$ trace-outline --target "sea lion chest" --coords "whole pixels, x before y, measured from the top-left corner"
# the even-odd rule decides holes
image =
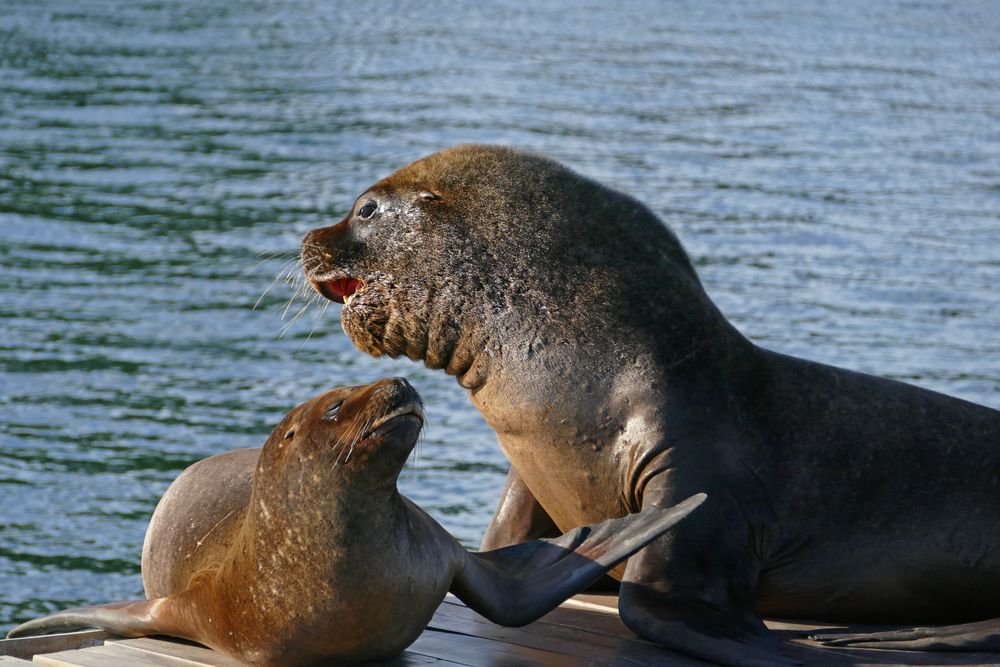
[[[265,663],[273,656],[337,655],[350,663],[395,655],[418,636],[447,592],[455,567],[453,540],[408,500],[399,495],[394,511],[375,514],[347,510],[327,516],[324,527],[273,524],[258,534],[252,548],[238,554],[222,568],[213,585],[216,598],[226,598],[229,609],[220,610],[219,617],[231,619],[229,627],[220,629],[221,643],[234,643],[238,651]]]
[[[630,509],[626,482],[644,450],[630,432],[630,413],[620,402],[612,398],[609,383],[580,381],[562,382],[558,377],[545,377],[538,372],[528,375],[539,379],[506,388],[488,386],[472,395],[473,402],[496,433],[500,446],[532,493],[562,530],[628,513]]]

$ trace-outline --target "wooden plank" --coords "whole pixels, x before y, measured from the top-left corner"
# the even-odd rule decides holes
[[[615,655],[614,664],[630,664],[633,650],[636,657],[649,655],[653,664],[704,665],[710,664],[662,649],[654,644],[637,639],[619,619],[616,611],[617,601],[606,596],[596,599],[590,594],[579,597],[585,603],[583,610],[575,605],[564,605],[534,623],[519,629],[504,628],[490,624],[449,595],[431,622],[432,627],[478,633],[486,637],[533,645],[547,637],[556,640],[549,646],[551,650],[578,657],[581,653],[570,646],[576,636],[587,647],[594,646],[593,655],[598,665],[602,662],[609,647],[621,646],[621,653]],[[826,629],[844,627],[812,621],[782,621],[766,623],[783,642],[782,648],[788,656],[814,667],[898,667],[902,666],[943,667],[962,665],[969,667],[1000,667],[1000,655],[980,653],[943,653],[856,649],[840,649],[823,646],[806,638],[808,633]],[[651,647],[660,653],[643,653],[639,646]],[[859,631],[879,629],[873,627],[851,626]]]
[[[599,664],[633,665],[637,667],[665,662],[680,667],[704,667],[710,664],[685,655],[674,653],[658,645],[638,639],[634,635],[627,637],[603,634],[568,626],[549,623],[543,619],[520,628],[508,628],[494,624],[462,605],[441,605],[432,620],[429,627],[460,633],[478,636],[531,648],[536,648]],[[579,615],[600,612],[578,611]]]
[[[174,658],[187,667],[244,667],[244,663],[221,653],[197,644],[173,639],[145,638],[118,639],[107,642],[107,645],[134,653],[137,661],[142,659],[143,654],[167,656]],[[386,667],[416,667],[428,665],[436,665],[443,667],[456,664],[442,659],[418,654],[407,651],[394,659],[365,663],[373,666]]]
[[[38,653],[50,653],[60,651],[84,648],[103,644],[104,640],[113,636],[105,631],[95,630],[86,630],[74,632],[0,640],[0,656],[7,656],[28,659]]]
[[[522,665],[533,667],[576,667],[580,665],[614,665],[622,667],[638,667],[651,664],[681,667],[701,667],[708,664],[636,638],[618,618],[614,596],[585,596],[557,609],[536,622],[522,628],[507,628],[490,623],[450,595],[436,612],[428,628],[407,651],[397,658],[370,664],[382,667],[492,667]],[[70,650],[83,642],[102,641],[108,634],[90,631],[59,636],[37,637],[0,642],[0,650],[31,645],[36,650],[40,641],[59,647],[55,652],[35,655],[35,664],[54,667],[243,667],[243,663],[202,646],[179,640],[151,638],[128,639],[112,638],[103,646]],[[985,654],[949,654],[821,647],[804,636],[819,629],[844,627],[805,621],[768,621],[768,625],[782,640],[786,654],[811,667],[878,667],[901,666],[944,667],[955,665],[994,667],[1000,666],[1000,656]],[[0,657],[0,664],[31,664],[11,661],[15,656]],[[857,626],[851,630],[875,629]]]
[[[526,667],[578,667],[581,661],[562,655],[542,650],[533,649],[480,637],[446,632],[428,628],[408,649],[409,652],[442,659],[472,667],[495,667],[515,665]]]
[[[449,660],[418,654],[410,651],[406,651],[402,654],[394,658],[382,661],[374,661],[363,663],[367,667],[423,667],[427,665],[435,665],[438,667],[467,667],[461,663],[454,662]]]
[[[39,654],[34,657],[34,663],[51,667],[135,667],[139,664],[154,667],[181,667],[184,663],[165,656],[144,656],[141,663],[137,663],[135,655],[110,646],[99,646],[85,649],[59,652],[50,654]]]
[[[224,654],[197,644],[175,639],[168,639],[145,637],[143,638],[109,640],[106,645],[121,651],[125,654],[132,655],[134,662],[144,658],[144,656],[160,656],[172,659],[176,665],[207,667],[245,667],[245,664]]]

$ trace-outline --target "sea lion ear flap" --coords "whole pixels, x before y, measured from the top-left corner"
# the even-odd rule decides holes
[[[135,637],[151,634],[169,634],[169,629],[157,624],[157,611],[166,598],[159,599],[111,603],[102,605],[72,608],[26,622],[12,629],[7,635],[7,639],[36,635],[41,635],[95,628],[105,630],[122,636]]]
[[[451,591],[472,609],[498,624],[517,627],[532,622],[550,611],[573,595],[587,588],[612,568],[666,532],[706,500],[706,494],[698,494],[668,509],[650,508],[638,513],[574,529],[557,538],[532,541],[481,553],[469,553],[463,570],[453,580]]]

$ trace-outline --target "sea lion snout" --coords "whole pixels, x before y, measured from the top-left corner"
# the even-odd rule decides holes
[[[357,400],[364,401],[364,408],[368,411],[367,420],[368,425],[365,429],[363,437],[368,438],[388,430],[389,423],[402,418],[414,419],[421,427],[424,420],[423,403],[418,393],[406,379],[401,377],[383,379],[361,390]]]
[[[423,403],[416,389],[402,377],[384,378],[372,384],[347,390],[338,389],[316,398],[310,412],[311,430],[318,435],[309,446],[327,450],[332,443],[334,450],[344,449],[344,442],[350,455],[338,455],[338,464],[343,464],[396,450],[407,455],[414,445],[424,422]]]
[[[356,291],[365,285],[364,278],[345,268],[345,262],[351,254],[352,247],[349,218],[334,225],[311,231],[304,237],[301,246],[305,273],[313,289],[326,298],[340,304],[348,303]]]
[[[403,378],[384,378],[369,385],[336,388],[319,395],[290,412],[273,431],[264,448],[263,457],[268,460],[285,460],[282,466],[299,466],[314,467],[316,462],[326,462],[332,470],[347,467],[356,470],[356,465],[366,459],[384,459],[391,467],[402,466],[415,444],[424,422],[423,404],[418,392]]]

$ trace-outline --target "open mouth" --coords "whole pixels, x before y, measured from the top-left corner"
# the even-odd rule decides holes
[[[314,287],[325,297],[333,301],[342,304],[348,304],[358,289],[362,286],[362,282],[357,279],[349,277],[322,281],[313,281]]]

